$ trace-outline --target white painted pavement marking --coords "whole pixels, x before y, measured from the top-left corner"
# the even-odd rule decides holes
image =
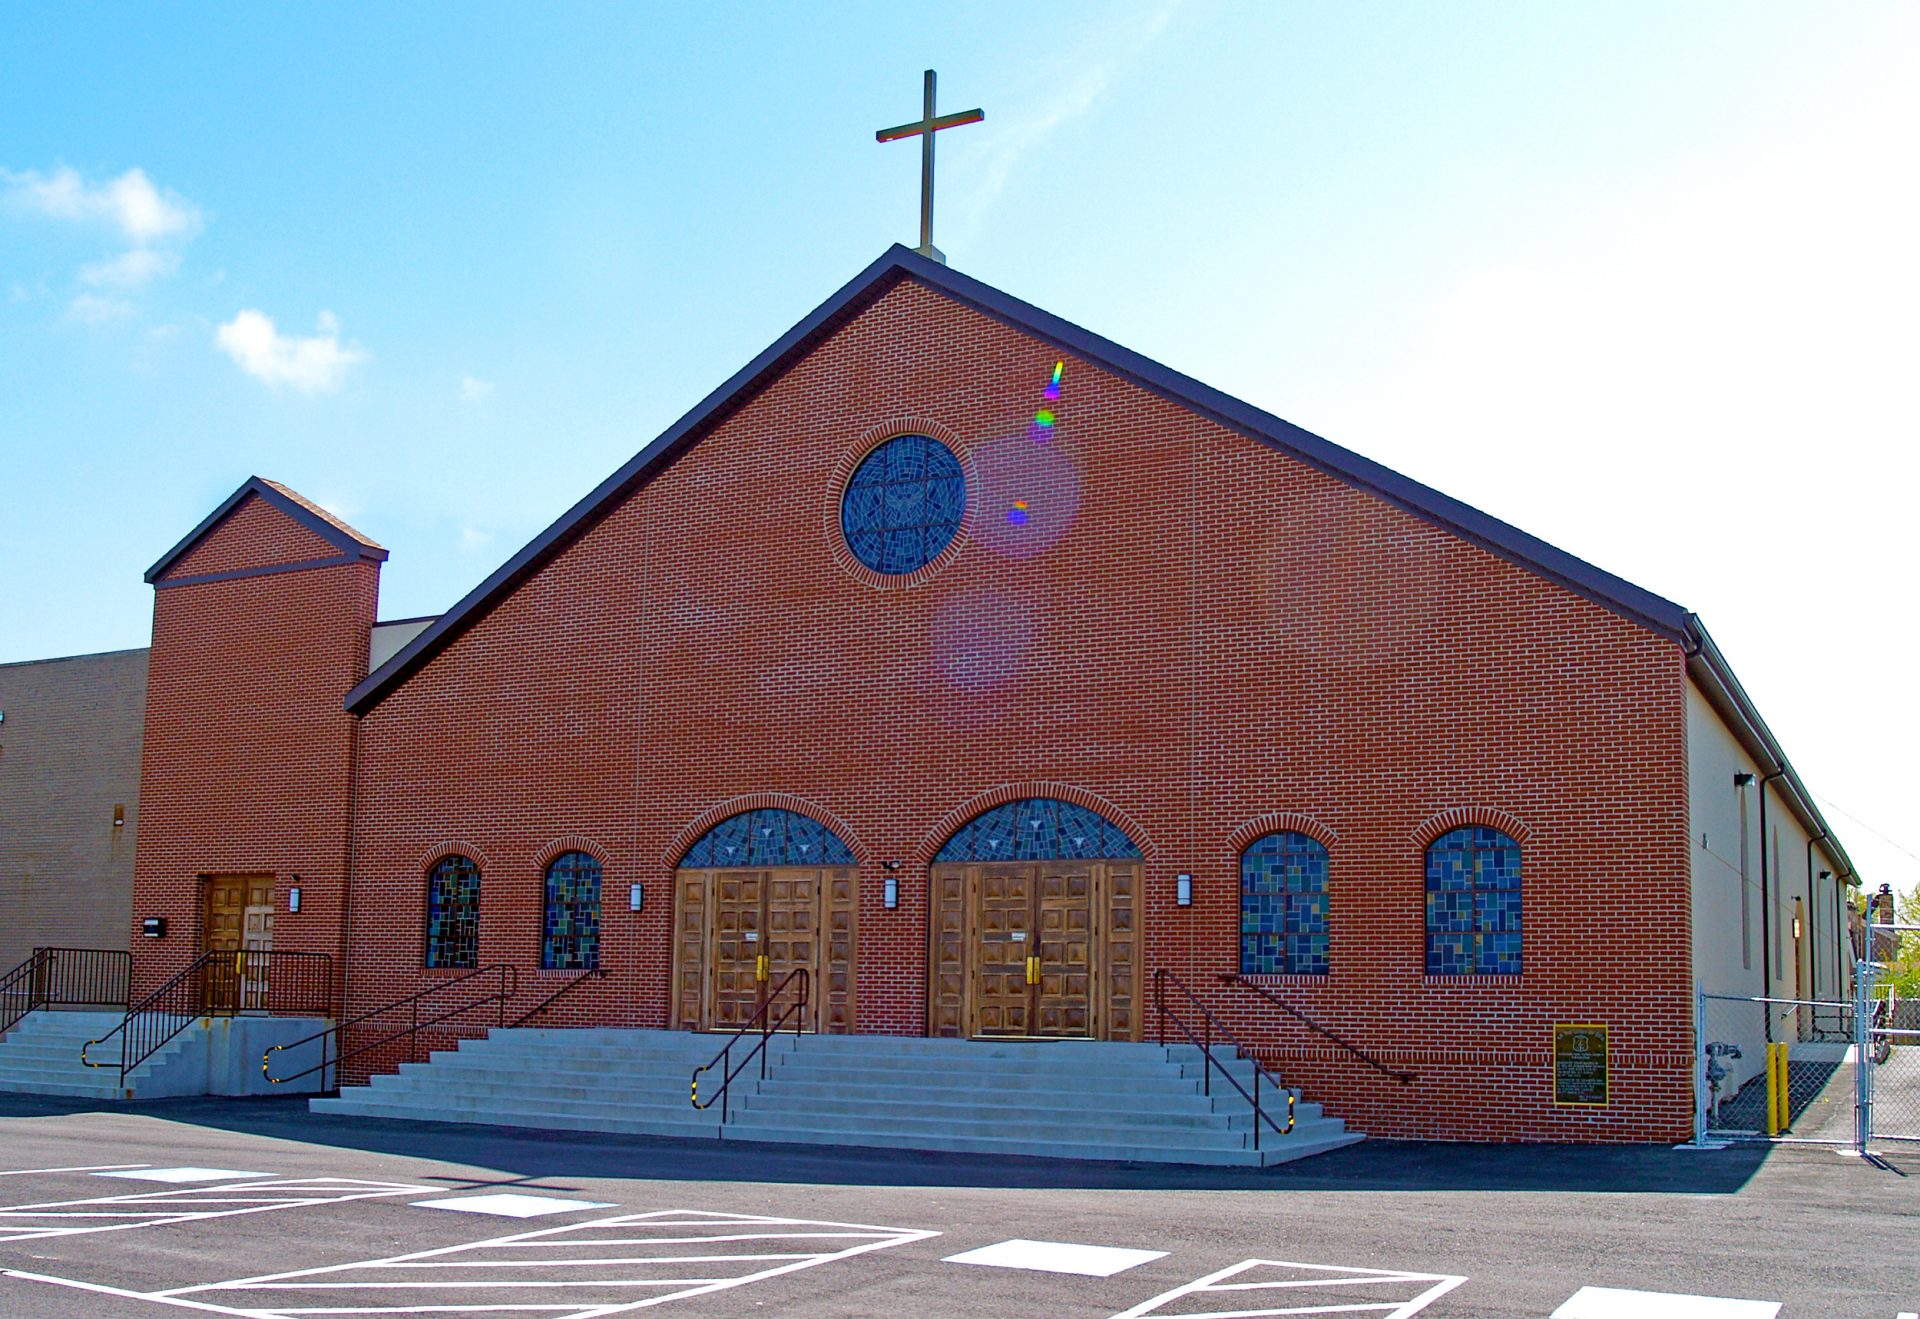
[[[234,1181],[257,1180],[276,1176],[276,1174],[239,1170],[198,1167],[176,1167],[172,1168],[148,1168],[132,1171],[95,1171],[94,1176],[137,1179],[167,1183],[184,1184],[218,1181]]]
[[[611,1217],[391,1257],[142,1293],[16,1270],[7,1276],[250,1319],[282,1319],[311,1314],[390,1316],[443,1313],[508,1312],[542,1313],[558,1319],[597,1319],[735,1288],[795,1271],[937,1236],[935,1231],[679,1209]],[[715,1243],[749,1247],[715,1251]],[[813,1248],[780,1249],[805,1242]],[[564,1276],[569,1269],[587,1276]]]
[[[275,1178],[262,1182],[216,1185],[192,1185],[168,1190],[32,1204],[0,1208],[0,1243],[144,1228],[333,1203],[422,1193],[433,1188],[418,1185],[325,1177],[290,1179]]]
[[[498,1193],[411,1202],[411,1207],[416,1207],[526,1219],[561,1213],[617,1207],[611,1203],[572,1200],[512,1193]]]
[[[1108,1277],[1165,1256],[1168,1252],[1020,1239],[1012,1239],[947,1257],[943,1262],[1099,1277]]]
[[[1263,1316],[1289,1316],[1375,1313],[1382,1319],[1409,1319],[1443,1295],[1468,1281],[1466,1277],[1250,1259],[1162,1293],[1112,1318],[1125,1319],[1178,1315],[1180,1319],[1256,1319]],[[1222,1295],[1222,1304],[1241,1307],[1203,1311],[1173,1310],[1162,1308],[1187,1298]],[[1248,1302],[1264,1308],[1244,1308]],[[1333,1292],[1315,1289],[1350,1289]]]
[[[99,1172],[109,1170],[142,1168],[148,1165],[136,1164],[102,1165],[93,1165],[32,1169],[0,1170],[0,1177],[23,1176],[64,1173]]]
[[[1554,1312],[1551,1319],[1774,1319],[1782,1307],[1781,1303],[1738,1299],[1584,1286]]]

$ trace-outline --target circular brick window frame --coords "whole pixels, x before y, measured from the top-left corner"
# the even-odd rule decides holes
[[[951,427],[922,415],[892,418],[866,430],[836,464],[827,483],[827,495],[823,512],[823,526],[833,560],[853,581],[878,590],[898,590],[914,588],[938,574],[962,552],[971,538],[978,479],[971,453]],[[943,445],[958,460],[967,489],[961,519],[947,545],[926,563],[905,574],[887,574],[872,568],[856,557],[846,539],[843,520],[843,507],[848,485],[861,463],[882,444],[904,435],[923,435]]]

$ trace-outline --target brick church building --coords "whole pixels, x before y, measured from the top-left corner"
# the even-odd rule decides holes
[[[592,969],[555,1009],[555,1024],[725,1030],[751,1016],[768,975],[809,967],[819,1032],[970,1037],[1153,1039],[1155,973],[1168,970],[1293,1084],[1372,1135],[1568,1141],[1684,1140],[1694,1124],[1696,991],[1840,993],[1845,981],[1841,892],[1852,865],[1695,615],[1502,522],[922,256],[892,248],[439,617],[378,622],[379,545],[281,485],[252,478],[157,564],[133,905],[134,996],[217,945],[330,953],[348,1017],[491,963],[516,965],[527,1002]],[[1605,1092],[1574,1103],[1556,1089],[1555,1027],[1606,1026]]]

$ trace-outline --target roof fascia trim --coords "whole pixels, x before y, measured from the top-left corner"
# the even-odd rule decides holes
[[[1688,672],[1720,715],[1729,722],[1735,735],[1750,756],[1788,790],[1780,794],[1801,825],[1814,837],[1815,845],[1837,864],[1842,875],[1852,876],[1856,871],[1849,855],[1819,809],[1817,803],[1697,614],[1688,614],[1690,648],[1687,657]]]
[[[896,243],[696,405],[574,505],[348,693],[344,706],[352,713],[362,714],[474,621],[494,597],[512,589],[548,558],[590,528],[605,505],[644,481],[651,471],[743,404],[793,357],[805,351],[892,287],[912,253]]]
[[[1063,344],[1077,354],[1153,393],[1289,455],[1524,568],[1679,644],[1687,640],[1685,608],[1473,507],[1143,355],[947,267],[908,252],[914,276],[1014,329]]]
[[[353,559],[383,562],[389,557],[387,551],[357,538],[283,494],[257,475],[250,477],[199,524],[150,567],[144,575],[145,582],[153,584],[196,544],[212,531],[250,495],[257,496],[308,529],[319,534]]]
[[[665,461],[739,406],[784,365],[907,276],[1022,333],[1053,342],[1119,376],[1233,430],[1282,451],[1679,644],[1687,644],[1687,610],[1453,498],[1050,313],[896,244],[715,390],[492,573],[410,643],[347,694],[346,709],[361,714],[475,620],[489,602],[536,570],[544,560],[591,526],[605,503],[642,482],[656,464]]]

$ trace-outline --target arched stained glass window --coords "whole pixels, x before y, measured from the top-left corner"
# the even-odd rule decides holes
[[[793,867],[854,865],[854,858],[847,845],[821,822],[790,810],[770,808],[741,813],[721,822],[698,840],[679,863],[682,868],[717,868],[739,866]]]
[[[936,854],[935,862],[978,862],[1056,859],[1139,859],[1141,851],[1122,829],[1091,809],[1057,799],[1029,798],[990,809],[961,827]]]
[[[546,870],[542,967],[548,969],[597,969],[600,914],[601,867],[598,861],[584,852],[570,851],[555,859]]]
[[[1521,971],[1521,848],[1516,841],[1495,828],[1470,825],[1450,832],[1431,843],[1426,853],[1426,971],[1428,975],[1518,975]]]
[[[1241,908],[1240,971],[1246,975],[1277,974],[1328,974],[1327,890],[1328,856],[1326,848],[1312,837],[1296,832],[1274,832],[1255,841],[1241,855]]]
[[[843,534],[852,553],[861,563],[882,574],[897,575],[909,573],[931,561],[948,546],[960,525],[966,502],[965,478],[956,455],[939,442],[923,435],[901,435],[885,441],[862,460],[848,483],[842,502]]]
[[[464,856],[454,855],[441,858],[431,869],[428,881],[425,963],[427,967],[473,968],[477,966],[477,928],[480,873],[476,863]]]

